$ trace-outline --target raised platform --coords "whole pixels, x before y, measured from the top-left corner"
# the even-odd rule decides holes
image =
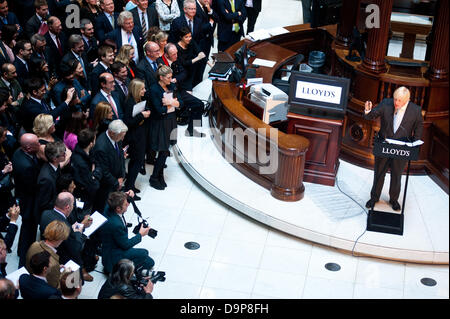
[[[212,140],[207,117],[203,119],[202,131],[208,134],[207,138],[187,138],[181,133],[178,137],[178,143],[174,150],[175,155],[185,169],[203,188],[228,205],[262,223],[300,238],[349,252],[358,255],[363,255],[398,261],[434,264],[449,264],[449,208],[448,195],[427,176],[410,176],[405,212],[404,232],[402,236],[366,231],[367,211],[364,206],[368,199],[373,176],[373,171],[353,165],[341,160],[337,176],[337,183],[335,187],[305,183],[305,197],[297,202],[284,202],[273,198],[268,190],[251,181],[228,163],[218,151]],[[392,211],[387,203],[389,179],[388,174],[380,202],[375,206],[375,210],[384,211]],[[210,91],[211,82],[206,79],[193,93],[200,98],[207,99]],[[184,128],[179,131],[184,133]]]

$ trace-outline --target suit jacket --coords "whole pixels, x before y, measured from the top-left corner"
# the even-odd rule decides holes
[[[41,252],[46,251],[50,254],[50,258],[49,267],[46,277],[48,284],[53,287],[58,289],[60,285],[60,266],[59,257],[56,252],[46,245],[44,241],[37,241],[32,244],[28,250],[26,256],[26,263],[25,267],[30,274],[32,271],[30,265],[30,261],[32,256],[36,254]]]
[[[46,43],[47,46],[49,51],[49,60],[47,61],[51,70],[53,71],[57,71],[64,55],[67,49],[67,40],[65,35],[62,31],[58,36],[58,38],[60,42],[61,46],[61,54],[57,46],[55,43],[52,39],[49,32],[48,31],[45,35]]]
[[[20,34],[23,31],[19,21],[16,15],[12,12],[8,12],[7,17],[6,15],[7,23],[7,24],[11,24],[14,25],[18,24],[20,26],[19,31]],[[3,18],[0,18],[0,31],[3,27],[4,23]]]
[[[40,171],[40,169],[37,158],[35,156],[35,160],[24,152],[20,147],[15,152],[12,158],[12,163],[14,168],[13,173],[15,184],[15,196],[19,199],[20,213],[23,219],[29,219],[34,218],[34,211],[36,192],[37,179]]]
[[[35,13],[27,22],[24,29],[25,29],[25,33],[27,37],[27,38],[31,38],[32,36],[38,32],[41,25],[41,22]]]
[[[111,191],[117,190],[119,186],[117,178],[125,178],[125,163],[122,146],[122,142],[116,143],[118,144],[119,154],[116,150],[107,136],[107,131],[99,135],[93,150],[94,158],[95,162],[100,166],[103,176],[100,182],[100,189],[107,194]]]
[[[11,223],[10,224],[10,220],[4,215],[5,216],[0,216],[0,232],[7,232],[6,233],[5,237],[0,233],[0,238],[3,239],[7,247],[7,251],[11,253],[11,248],[13,244],[18,228],[17,224]]]
[[[218,30],[217,29],[218,40],[226,42],[229,41],[233,31],[231,26],[235,23],[239,23],[239,33],[242,37],[244,35],[244,31],[243,24],[246,18],[245,0],[235,0],[235,11],[233,14],[229,0],[216,0],[219,17]],[[240,17],[238,11],[242,12]],[[228,12],[227,14],[226,9]]]
[[[36,116],[42,113],[49,114],[53,116],[54,120],[58,117],[64,112],[69,110],[68,105],[64,102],[55,108],[51,110],[45,109],[45,107],[41,104],[34,100],[30,98],[24,100],[21,107],[19,111],[19,116],[22,121],[24,129],[28,132],[32,132],[33,122]]]
[[[26,65],[18,58],[16,56],[14,63],[15,68],[16,66],[17,78],[22,88],[24,85],[24,80],[29,77],[29,70],[28,70]]]
[[[149,4],[147,10],[147,17],[148,21],[147,30],[149,30],[149,28],[153,26],[158,26],[159,28],[159,21],[158,14],[156,10],[155,5],[153,2],[151,5],[149,0]],[[142,30],[141,17],[139,16],[139,12],[137,7],[129,11],[132,13],[135,27],[138,27],[139,30]]]
[[[169,36],[169,42],[176,43],[180,40],[180,30],[183,28],[188,26],[184,12],[179,17],[174,19],[171,24]],[[193,26],[193,30],[192,37],[195,42],[198,43],[206,36],[205,31],[202,19],[196,15],[194,18]]]
[[[369,113],[365,115],[365,119],[372,120],[379,117],[381,121],[379,135],[383,139],[390,138],[408,141],[409,140],[416,140],[421,138],[423,127],[423,120],[421,112],[421,107],[411,102],[409,102],[402,120],[399,127],[395,133],[393,128],[394,110],[394,103],[392,98],[385,98],[375,107]]]
[[[145,86],[146,88],[150,88],[151,85],[157,82],[156,72],[155,72],[153,68],[148,61],[147,58],[142,58],[137,67],[137,72],[136,77],[140,79],[145,81]],[[150,91],[151,90],[147,89],[145,96],[146,99],[149,99],[150,95]],[[164,64],[163,60],[159,57],[156,61],[157,64]]]
[[[91,90],[91,95],[94,96],[99,92],[99,76],[103,73],[107,72],[112,74],[111,70],[108,67],[107,69],[99,62],[93,69],[89,75],[88,76],[89,87]]]
[[[99,41],[94,37],[92,37],[89,42],[89,43],[85,41],[84,36],[83,39],[86,55],[87,59],[89,62],[93,62],[98,56],[98,45],[97,41]]]
[[[102,262],[107,272],[111,272],[112,268],[119,260],[123,258],[125,252],[137,244],[141,242],[142,238],[139,233],[130,239],[128,237],[128,230],[120,216],[108,208],[105,210],[105,214],[108,220],[101,228],[102,246]]]
[[[182,65],[178,60],[174,62],[172,62],[171,66],[163,54],[162,59],[163,60],[165,65],[170,66],[173,72],[173,76],[176,80],[177,88],[181,90],[190,90],[192,86],[188,84],[190,83],[185,83],[185,81],[188,77],[187,71],[186,71]]]
[[[116,80],[115,84],[115,88],[114,92],[116,93],[119,98],[122,107],[124,105],[127,98],[127,94],[126,96],[125,93],[122,88]],[[124,84],[128,88],[130,82],[131,82],[129,78],[127,77]],[[123,107],[122,108],[123,110]]]
[[[204,35],[199,44],[202,49],[206,54],[207,47],[213,47],[214,43],[214,33],[219,17],[215,10],[210,14],[201,7],[198,2],[196,2],[197,8],[196,13],[196,17],[200,18],[202,29],[203,35]],[[210,24],[210,19],[213,19],[214,21],[213,25]]]
[[[59,257],[61,264],[65,264],[70,260],[72,260],[82,267],[81,251],[85,242],[86,236],[79,232],[74,232],[71,225],[66,218],[59,213],[53,209],[44,211],[41,217],[40,222],[40,229],[41,237],[45,230],[45,229],[52,221],[57,220],[64,222],[68,226],[70,230],[69,237],[64,241],[61,244],[57,249],[57,253]]]
[[[61,292],[55,288],[51,286],[43,280],[32,275],[26,274],[22,274],[19,279],[20,292],[23,299],[49,299],[50,296],[56,295],[61,296]]]
[[[111,94],[114,101],[116,105],[119,117],[117,118],[116,114],[113,111],[113,120],[118,119],[122,119],[123,117],[123,112],[121,100],[117,92],[113,91]],[[97,104],[102,101],[107,102],[109,103],[108,99],[100,92],[99,92],[92,98],[91,102],[90,113],[93,116],[95,109]]]
[[[93,69],[92,64],[89,63],[86,52],[82,52],[82,53],[80,56],[82,60],[84,65],[84,69],[86,73],[86,76],[89,75],[92,70]],[[73,52],[69,49],[68,51],[63,57],[61,61],[61,62],[66,63],[71,60],[78,60],[75,56]]]
[[[124,118],[123,120],[129,129],[127,133],[127,140],[131,145],[132,143],[135,145],[140,143],[144,143],[147,133],[147,125],[148,119],[145,119],[141,112],[134,117],[132,116],[134,106],[137,104],[133,97],[128,97],[125,103],[124,110]],[[130,151],[132,152],[136,151],[131,148],[130,146]]]
[[[42,167],[38,176],[37,183],[37,189],[36,208],[35,213],[37,224],[40,221],[42,212],[53,208],[57,195],[56,182],[61,173],[59,168],[55,171],[51,165],[47,162],[45,162]]]
[[[253,0],[253,9],[258,12],[261,12],[262,4],[262,0]]]
[[[140,28],[135,25],[135,26],[132,31],[134,37],[137,44],[137,49],[138,59],[142,59],[144,57],[143,44],[147,41],[143,38],[142,33]],[[115,42],[118,48],[122,47],[123,43],[122,42],[122,35],[121,28],[119,27],[114,30],[106,34],[105,38],[111,40]]]
[[[10,90],[11,94],[13,101],[16,101],[18,96],[22,91],[22,88],[18,80],[14,79],[15,80],[10,81],[10,89],[7,86],[1,78],[0,79],[0,88],[5,88],[9,90]],[[23,102],[23,97],[20,101],[19,99],[19,104]]]
[[[119,14],[120,13],[115,12],[113,13],[114,19],[114,28],[113,28],[109,19],[105,14],[103,11],[96,19],[94,24],[95,36],[100,42],[103,42],[106,38],[106,34],[110,32],[114,29],[118,28],[117,21]]]

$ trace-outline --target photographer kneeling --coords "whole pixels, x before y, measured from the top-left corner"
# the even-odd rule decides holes
[[[153,299],[151,293],[153,290],[153,284],[151,280],[146,280],[145,285],[136,280],[134,273],[135,268],[133,262],[127,259],[122,259],[116,264],[115,264],[109,277],[102,287],[98,295],[98,299],[108,299],[115,295],[119,295],[127,299]]]
[[[107,206],[105,210],[105,215],[109,220],[101,227],[102,247],[102,261],[105,273],[110,273],[113,267],[122,259],[130,259],[136,266],[136,268],[150,270],[154,265],[154,260],[148,256],[148,250],[140,248],[132,248],[137,244],[141,242],[143,237],[149,233],[151,227],[145,227],[142,225],[136,235],[129,240],[127,224],[123,215],[127,210],[129,203],[127,200],[128,195],[133,196],[134,194],[128,194],[133,191],[125,192],[118,191],[110,193],[107,202]]]

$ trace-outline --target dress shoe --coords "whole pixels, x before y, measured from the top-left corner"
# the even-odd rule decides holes
[[[391,204],[393,210],[397,211],[401,210],[401,207],[397,200],[393,201],[388,202]]]
[[[82,271],[83,280],[89,282],[91,282],[95,279],[86,271],[87,270],[83,268]]]
[[[167,185],[164,179],[164,175],[162,173],[159,177],[159,181],[164,188],[168,186]]]
[[[206,136],[206,134],[199,132],[194,129],[192,133],[187,130],[185,132],[185,136],[190,137],[198,137],[202,138]]]
[[[152,187],[158,190],[164,190],[165,187],[162,185],[158,178],[151,177],[149,181],[151,187]]]
[[[139,172],[140,174],[145,175],[146,175],[146,170],[145,166],[142,166],[142,167]]]
[[[379,201],[372,198],[366,203],[365,207],[366,205],[366,208],[373,208],[374,206],[374,205]]]
[[[135,194],[142,192],[138,189],[139,188],[134,187],[132,189]]]
[[[138,201],[141,200],[141,196],[140,198],[139,196],[135,194],[133,198],[134,201]]]

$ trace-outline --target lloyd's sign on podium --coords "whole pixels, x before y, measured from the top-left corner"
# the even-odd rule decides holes
[[[423,141],[407,142],[389,139],[383,141],[375,140],[373,150],[373,154],[378,157],[383,157],[391,159],[404,160],[408,161],[402,208],[401,214],[392,213],[379,211],[375,211],[372,207],[369,211],[367,222],[367,230],[370,231],[394,234],[399,235],[403,235],[404,213],[410,165],[410,160],[417,160],[419,157],[419,146],[423,144]]]

